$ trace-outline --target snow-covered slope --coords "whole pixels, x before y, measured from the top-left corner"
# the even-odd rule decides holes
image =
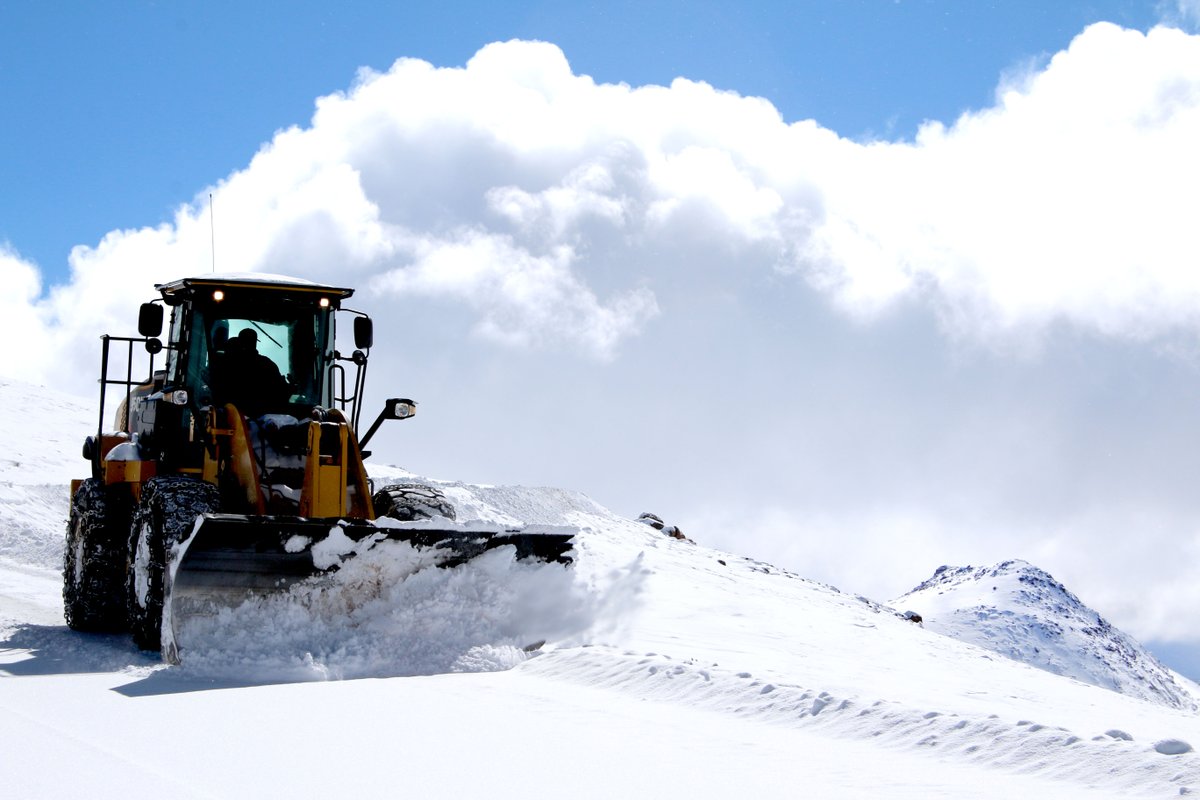
[[[715,798],[728,796],[854,798],[1164,797],[1200,789],[1200,715],[1112,692],[1022,664],[901,619],[888,608],[763,563],[682,541],[612,513],[575,491],[441,482],[463,520],[572,526],[578,529],[575,564],[567,572],[527,574],[495,554],[465,569],[420,571],[409,577],[379,571],[368,601],[336,639],[288,636],[292,618],[170,668],[135,650],[126,637],[76,635],[62,626],[57,561],[38,554],[61,548],[65,499],[29,494],[0,521],[0,544],[19,556],[0,563],[0,745],[5,789],[14,796],[122,798],[158,787],[178,797],[324,796],[518,797],[543,787],[581,797],[643,796]],[[26,426],[8,429],[13,453],[39,452],[24,437],[55,422],[32,409]],[[77,471],[76,444],[67,437],[68,456],[53,477],[64,481]],[[24,488],[11,469],[0,472],[3,485]]]
[[[1175,677],[1134,639],[1113,626],[1047,573],[1024,561],[1012,560],[988,567],[939,567],[932,577],[894,602],[895,607],[920,613],[927,628],[1057,674],[1175,708],[1197,710],[1197,700]]]
[[[89,465],[80,455],[84,439],[95,431],[96,420],[92,408],[85,400],[42,387],[0,378],[0,461],[0,558],[48,568],[59,568],[62,560],[62,532],[66,522],[70,479],[88,477]]]

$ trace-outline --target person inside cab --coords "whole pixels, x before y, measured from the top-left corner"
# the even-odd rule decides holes
[[[253,328],[244,328],[234,337],[228,340],[220,365],[221,380],[219,385],[220,401],[232,403],[246,416],[251,418],[258,417],[266,413],[283,411],[291,394],[287,382],[283,377],[274,361],[258,352],[258,334]]]

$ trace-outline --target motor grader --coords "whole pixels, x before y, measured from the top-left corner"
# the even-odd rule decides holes
[[[374,326],[368,315],[342,307],[354,291],[280,276],[241,274],[187,278],[155,286],[161,297],[140,306],[137,337],[102,336],[99,418],[96,434],[86,439],[82,455],[91,462],[91,477],[73,481],[64,560],[64,616],[70,628],[83,631],[130,631],[137,645],[178,661],[174,632],[183,598],[231,605],[256,594],[276,592],[337,567],[345,557],[314,559],[314,549],[335,534],[353,541],[397,540],[436,552],[435,565],[452,566],[495,547],[513,546],[515,558],[570,562],[571,534],[456,523],[453,507],[433,485],[394,484],[375,489],[364,466],[364,447],[385,420],[411,418],[417,407],[411,399],[391,398],[361,439],[357,433]],[[335,347],[338,316],[352,317],[354,350],[346,356]],[[105,428],[106,403],[115,391],[121,400],[113,426]],[[165,308],[171,311],[166,343],[161,341]],[[135,362],[146,364],[147,373],[135,372]]]

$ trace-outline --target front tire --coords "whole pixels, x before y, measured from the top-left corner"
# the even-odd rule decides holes
[[[129,538],[131,562],[127,581],[127,604],[130,629],[135,643],[142,650],[160,651],[165,587],[165,574],[169,554],[192,533],[196,519],[200,514],[216,512],[219,507],[218,489],[214,486],[198,480],[178,477],[161,477],[148,480],[142,488],[141,500],[133,517]]]
[[[126,629],[125,587],[127,563],[125,546],[128,514],[126,498],[107,490],[103,482],[94,478],[83,481],[72,498],[64,551],[63,590],[64,619],[72,630],[91,632],[120,632]]]
[[[456,519],[454,507],[439,489],[423,484],[408,483],[385,486],[373,496],[373,503],[377,517],[388,517],[403,521],[429,519],[440,517],[450,520]]]

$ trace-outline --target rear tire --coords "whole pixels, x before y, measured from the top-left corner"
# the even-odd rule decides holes
[[[130,526],[129,541],[130,565],[127,584],[127,602],[129,625],[135,643],[141,650],[161,650],[165,577],[168,553],[192,534],[197,516],[217,511],[220,505],[217,487],[199,480],[175,477],[159,477],[148,480],[143,486],[140,501]]]
[[[439,489],[423,484],[408,483],[385,486],[373,496],[373,503],[377,517],[387,517],[403,521],[430,519],[440,517],[450,520],[456,519],[454,507]]]
[[[93,478],[83,481],[72,498],[64,551],[63,588],[64,619],[72,630],[92,632],[119,632],[126,629],[125,589],[127,564],[126,553],[126,531],[128,527],[128,503],[124,497],[115,492],[109,493],[103,482]]]

